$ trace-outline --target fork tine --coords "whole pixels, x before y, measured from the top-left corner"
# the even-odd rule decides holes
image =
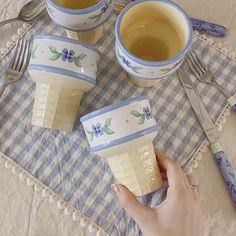
[[[198,58],[197,54],[192,51],[191,53],[191,57],[192,56],[195,63],[195,64],[201,72],[203,75],[206,71],[205,68],[204,68]]]
[[[22,47],[22,49],[17,65],[16,70],[19,71],[20,71],[21,68],[24,60],[25,54],[27,47],[26,49],[27,44],[27,40],[25,39],[24,39]]]
[[[18,49],[21,39],[18,39],[16,44],[14,53],[12,59],[9,64],[8,67],[8,68],[12,68],[14,63],[15,63],[15,61]]]
[[[18,62],[19,62],[19,59],[22,52],[24,39],[21,39],[18,47],[16,51],[15,59],[13,64],[11,68],[11,69],[16,70]]]
[[[21,71],[25,71],[25,70],[27,66],[30,52],[30,44],[28,40],[26,40],[26,46],[24,55],[22,63],[20,70]]]
[[[191,70],[195,77],[197,77],[197,78],[201,75],[195,67],[195,66],[194,62],[193,62],[191,57],[188,55],[189,60],[187,60],[188,66],[189,64],[190,70]]]
[[[193,64],[193,65],[198,72],[200,76],[201,75],[204,74],[205,71],[201,68],[201,64],[200,66],[194,55],[190,50],[189,56]]]
[[[207,71],[207,68],[203,62],[202,58],[198,55],[197,54],[195,50],[193,49],[192,51],[198,61],[201,65],[205,72]]]

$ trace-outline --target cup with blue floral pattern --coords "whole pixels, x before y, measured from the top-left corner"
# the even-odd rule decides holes
[[[154,150],[153,141],[157,134],[158,128],[156,121],[151,112],[149,100],[147,96],[140,96],[116,103],[88,114],[80,118],[92,152],[106,159],[109,166],[117,182],[121,183],[137,196],[142,196],[158,189],[162,184],[162,179],[158,167]]]
[[[96,75],[100,58],[100,53],[96,48],[82,42],[60,36],[46,35],[39,35],[34,36],[31,57],[28,69],[28,71],[31,77],[36,84],[35,98],[31,124],[47,128],[56,129],[67,132],[72,131],[82,95],[93,88],[96,84]]]
[[[46,0],[46,5],[49,16],[59,25],[66,29],[68,37],[81,40],[86,42],[90,44],[95,44],[99,40],[102,35],[102,26],[104,22],[108,20],[113,11],[115,0],[102,0],[94,1],[94,5],[92,5],[86,8],[80,9],[74,9],[62,6],[56,2],[58,1],[50,0]],[[62,0],[58,2],[63,2]]]
[[[162,79],[169,77],[176,72],[182,63],[186,54],[191,47],[192,35],[192,27],[190,19],[183,9],[173,2],[168,0],[136,0],[126,6],[118,16],[115,27],[115,36],[116,40],[115,47],[115,52],[119,63],[128,74],[132,81],[137,85],[143,87],[149,87],[155,85]]]

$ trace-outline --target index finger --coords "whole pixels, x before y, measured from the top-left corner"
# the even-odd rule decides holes
[[[184,175],[182,170],[178,162],[176,161],[174,161],[166,157],[162,154],[160,152],[157,148],[156,150],[156,154],[157,160],[161,168],[165,169],[167,173],[167,175],[169,186],[171,189],[180,188],[186,188],[185,180],[184,179]]]

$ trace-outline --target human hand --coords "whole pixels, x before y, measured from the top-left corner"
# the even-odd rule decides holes
[[[156,149],[157,160],[162,172],[166,172],[167,179],[163,181],[169,186],[167,192],[166,199],[158,206],[154,208],[143,206],[127,188],[119,184],[112,185],[113,189],[117,193],[121,207],[125,209],[128,214],[135,220],[140,227],[144,235],[149,236],[203,236],[203,213],[200,206],[199,195],[199,190],[197,187],[196,180],[191,176],[186,176],[183,172],[177,161],[170,160],[164,156]]]

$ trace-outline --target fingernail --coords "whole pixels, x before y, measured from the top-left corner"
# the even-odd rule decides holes
[[[117,194],[121,193],[120,192],[119,186],[115,184],[111,185],[111,186],[116,193]]]

